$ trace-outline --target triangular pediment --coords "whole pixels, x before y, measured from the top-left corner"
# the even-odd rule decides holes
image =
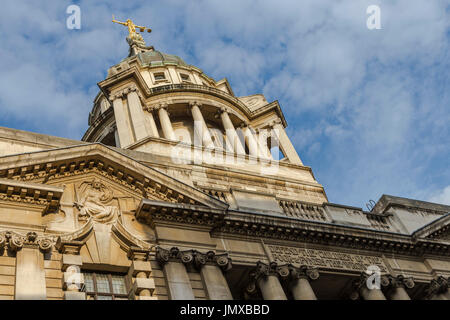
[[[449,213],[433,221],[417,230],[413,233],[413,237],[417,239],[423,239],[434,240],[439,241],[450,242],[450,213]]]
[[[226,209],[229,205],[210,196],[195,188],[169,176],[155,169],[138,162],[109,147],[96,143],[65,148],[8,156],[0,158],[0,178],[45,185],[64,185],[66,181],[81,181],[85,179],[91,179],[94,174],[105,181],[109,181],[116,189],[121,189],[121,192],[136,198],[158,200],[173,203],[180,203],[210,207],[220,209]]]

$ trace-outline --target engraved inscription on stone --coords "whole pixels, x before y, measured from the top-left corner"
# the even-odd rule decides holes
[[[381,257],[368,256],[344,253],[320,250],[291,247],[268,245],[269,250],[270,250],[275,261],[281,264],[286,264],[290,263],[296,265],[304,265],[322,268],[357,271],[365,271],[369,265],[377,265],[383,274],[388,271]]]

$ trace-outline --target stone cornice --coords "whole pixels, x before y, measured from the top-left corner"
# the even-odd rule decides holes
[[[4,178],[0,178],[0,200],[5,201],[17,202],[19,203],[42,206],[44,207],[42,213],[44,214],[57,211],[59,207],[59,203],[63,192],[63,188],[27,182]],[[15,171],[14,169],[5,170],[5,176],[12,178]],[[22,167],[19,175],[23,176],[26,172]]]
[[[450,255],[450,246],[444,243],[435,243],[421,239],[416,241],[409,235],[398,234],[390,232],[381,231],[334,224],[315,221],[310,221],[293,218],[253,213],[245,213],[228,210],[225,218],[222,224],[213,230],[213,234],[240,238],[244,236],[258,238],[262,237],[289,241],[302,242],[375,251],[391,253],[399,253],[411,255],[422,255],[426,253],[440,255]]]
[[[136,211],[136,218],[140,221],[153,226],[158,222],[163,222],[182,223],[213,227],[219,225],[225,216],[225,210],[221,209],[215,209],[203,206],[184,204],[179,203],[177,204],[169,204],[164,202],[145,199],[143,199]]]

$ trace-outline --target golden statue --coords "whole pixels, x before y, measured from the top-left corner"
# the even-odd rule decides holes
[[[149,33],[152,31],[151,29],[146,27],[140,26],[134,24],[131,19],[127,19],[126,22],[116,21],[113,14],[112,19],[113,17],[112,21],[113,23],[117,23],[128,27],[129,37],[132,38],[133,38],[134,35],[137,34],[136,29],[137,28],[141,31],[139,32],[144,32],[147,30],[148,34]]]

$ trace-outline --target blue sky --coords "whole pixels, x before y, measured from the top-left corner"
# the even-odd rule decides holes
[[[138,23],[152,28],[153,32],[144,36],[148,44],[154,45],[157,50],[178,55],[217,80],[227,77],[237,96],[263,93],[269,101],[279,100],[288,122],[288,132],[304,163],[312,167],[317,180],[324,186],[330,201],[363,207],[369,199],[377,200],[383,193],[450,204],[450,5],[448,1],[375,1],[265,0],[195,1],[168,0],[154,1],[15,1],[3,0],[0,15],[0,69],[0,126],[20,129],[76,139],[80,139],[87,128],[87,117],[98,89],[96,83],[105,78],[107,69],[125,57],[128,51],[125,28],[111,23],[111,14],[122,20],[130,17]],[[81,30],[66,29],[66,7],[77,3],[81,8]],[[373,3],[381,8],[381,30],[368,30],[366,26],[366,8]]]

